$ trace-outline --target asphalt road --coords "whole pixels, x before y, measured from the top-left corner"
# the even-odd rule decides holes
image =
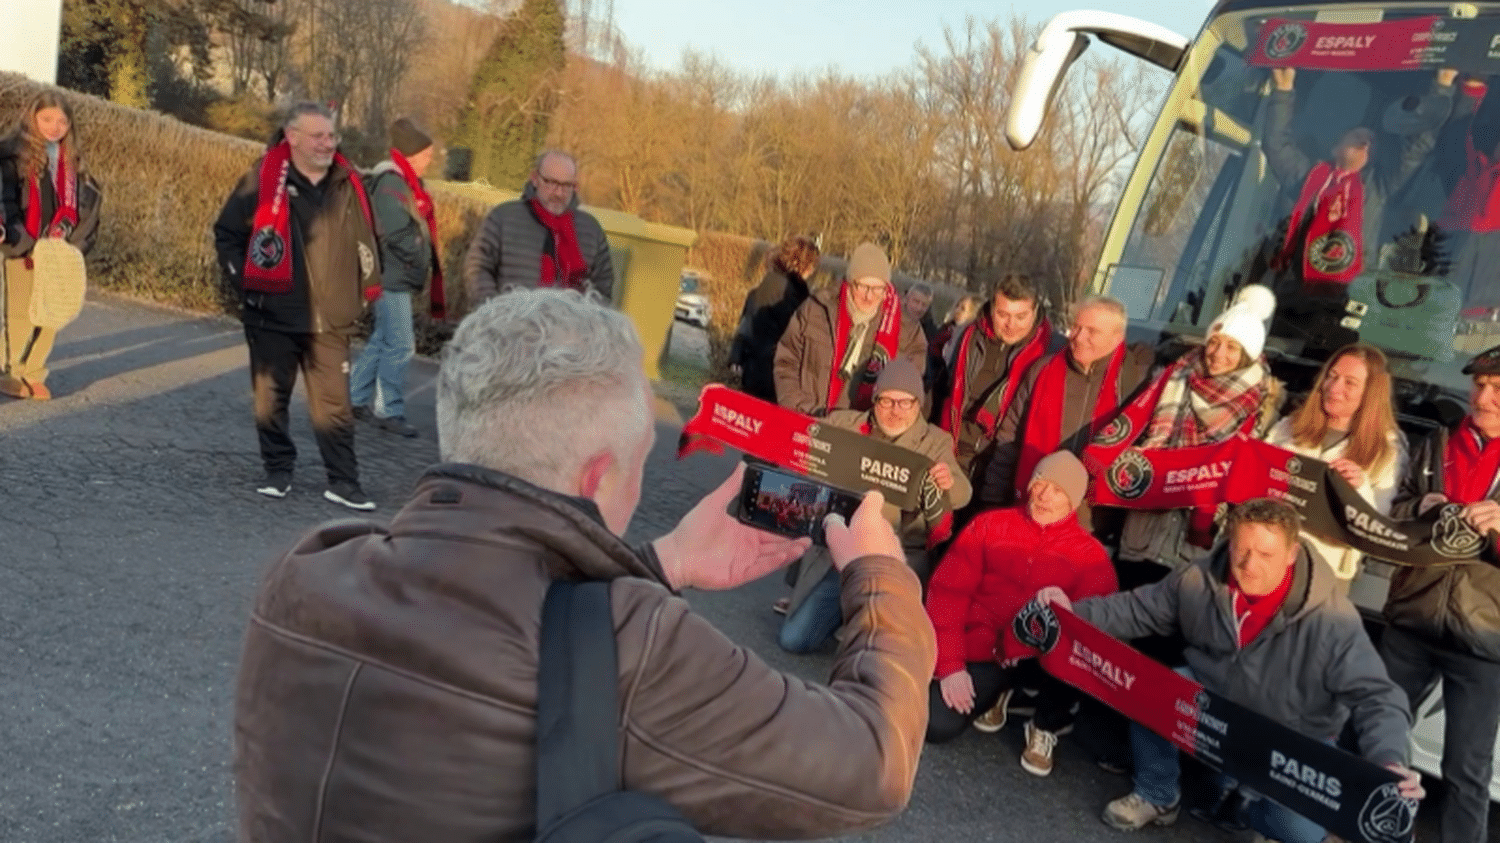
[[[50,381],[57,398],[48,403],[0,401],[0,744],[0,843],[232,841],[233,807],[229,768],[232,693],[241,634],[259,575],[269,558],[317,522],[350,514],[321,499],[321,470],[299,390],[292,422],[303,455],[290,498],[275,502],[252,493],[261,472],[251,423],[246,354],[237,323],[176,313],[112,298],[95,298],[59,339]],[[1098,770],[1081,734],[1063,740],[1053,777],[1036,780],[1019,769],[1020,730],[1015,725],[997,736],[971,734],[926,751],[911,808],[894,823],[857,840],[1120,841],[1096,817],[1104,802],[1128,790],[1128,780]],[[430,361],[418,361],[411,374],[410,416],[423,435],[412,442],[362,427],[357,445],[364,485],[388,518],[436,455]],[[630,533],[642,539],[664,531],[732,467],[729,457],[700,456],[674,461],[675,428],[664,420],[647,471],[645,498]],[[782,589],[778,575],[732,592],[689,597],[712,622],[780,668],[814,680],[826,677],[830,654],[799,657],[782,653],[775,645],[776,618],[767,607]],[[1140,835],[1154,841],[1229,840],[1227,835],[1184,818],[1177,827]]]

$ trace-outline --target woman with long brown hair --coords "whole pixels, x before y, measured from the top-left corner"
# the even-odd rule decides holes
[[[1385,355],[1375,346],[1356,342],[1339,350],[1322,367],[1310,393],[1301,407],[1278,422],[1266,435],[1266,442],[1326,462],[1379,511],[1388,514],[1408,459],[1406,442],[1396,423],[1392,400],[1392,381]],[[1345,545],[1303,532],[1302,536],[1330,565],[1345,588],[1358,572],[1359,552]]]
[[[56,337],[56,327],[33,322],[32,303],[37,277],[33,255],[38,242],[48,238],[62,239],[86,254],[97,230],[101,192],[83,169],[71,107],[60,92],[48,88],[35,95],[22,112],[18,125],[0,147],[0,184],[3,188],[4,214],[0,250],[4,255],[5,294],[3,359],[4,373],[0,378],[0,393],[22,399],[44,400],[49,398],[47,361]]]

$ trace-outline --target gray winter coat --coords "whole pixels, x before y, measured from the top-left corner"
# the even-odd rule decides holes
[[[435,256],[426,220],[420,215],[414,194],[395,164],[387,159],[379,163],[371,170],[370,200],[378,229],[381,254],[382,289],[386,291],[418,293],[425,287],[432,273]]]
[[[1074,612],[1114,637],[1125,639],[1181,632],[1187,642],[1186,659],[1198,682],[1210,690],[1311,737],[1324,740],[1336,737],[1352,713],[1362,756],[1379,765],[1407,761],[1410,720],[1406,695],[1391,681],[1351,602],[1334,590],[1336,579],[1326,565],[1316,561],[1301,541],[1289,595],[1271,623],[1242,650],[1238,645],[1238,629],[1226,580],[1229,564],[1228,542],[1221,542],[1208,557],[1192,565],[1175,571],[1160,582],[1115,595],[1081,601]]]
[[[528,181],[519,199],[497,205],[487,215],[469,248],[463,267],[464,282],[471,310],[509,286],[531,288],[539,285],[542,253],[555,254],[555,246],[551,233],[536,217],[528,203],[536,194],[536,188]],[[608,242],[602,226],[593,216],[580,210],[576,193],[569,208],[573,215],[579,248],[588,266],[588,285],[607,301],[613,301],[614,272]]]

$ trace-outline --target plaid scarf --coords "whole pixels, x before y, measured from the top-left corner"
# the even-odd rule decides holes
[[[922,478],[919,500],[920,513],[926,526],[926,549],[930,551],[950,538],[953,531],[953,517],[952,508],[947,494],[937,486],[930,473]],[[866,437],[875,435],[877,428],[873,418],[867,420],[860,425],[859,432]],[[920,417],[913,425],[923,423]]]
[[[442,319],[446,317],[444,280],[440,257],[440,251],[434,203],[423,182],[410,163],[397,149],[391,148],[390,153],[392,162],[396,165],[408,188],[412,192],[417,209],[428,229],[431,252],[431,285],[429,293],[430,315],[436,319]]]
[[[901,325],[901,310],[898,299],[893,290],[888,290],[879,310],[873,317],[875,332],[872,352],[862,371],[855,372],[853,376],[859,378],[856,394],[851,402],[851,409],[866,410],[871,409],[875,380],[888,361],[897,354]],[[843,362],[848,353],[853,322],[848,303],[850,281],[846,278],[839,288],[832,362],[825,408],[830,410],[838,407],[838,400],[848,384],[842,373]]]
[[[1139,448],[1176,448],[1215,444],[1242,430],[1248,434],[1267,389],[1267,374],[1263,361],[1258,359],[1246,367],[1218,376],[1208,376],[1203,347],[1191,350],[1164,372],[1160,397]]]

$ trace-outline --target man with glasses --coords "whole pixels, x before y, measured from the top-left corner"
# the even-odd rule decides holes
[[[540,154],[519,199],[499,204],[488,213],[470,247],[464,262],[464,279],[471,309],[508,288],[554,287],[596,292],[608,302],[613,300],[614,272],[606,234],[595,217],[579,209],[577,163],[570,154],[554,150]]]
[[[350,339],[364,312],[363,290],[381,284],[371,204],[357,170],[340,153],[331,113],[320,104],[296,104],[264,156],[237,185],[214,225],[216,252],[227,283],[238,296],[250,357],[256,426],[265,475],[255,491],[270,498],[284,498],[289,492],[297,453],[289,432],[288,408],[299,368],[302,372],[316,439],[327,474],[326,500],[357,510],[374,510],[375,504],[361,489],[358,478],[348,377]]]
[[[955,461],[951,436],[922,418],[922,375],[916,364],[905,358],[897,358],[883,368],[875,385],[873,405],[869,411],[837,410],[826,416],[826,423],[914,451],[933,460],[927,479],[938,492],[947,497],[948,511],[966,505],[972,488]],[[842,623],[840,579],[825,548],[815,547],[801,559],[778,642],[789,652],[804,653],[821,648]],[[889,504],[884,508],[887,519],[896,526],[907,561],[924,584],[931,574],[932,565],[927,550],[930,524],[922,509],[902,511]]]
[[[901,306],[890,283],[891,267],[884,250],[872,243],[863,243],[852,252],[842,284],[812,293],[797,310],[778,344],[773,367],[778,403],[799,412],[820,417],[835,409],[870,410],[876,380],[884,366],[899,356],[911,361],[920,373],[925,364],[927,341],[916,320],[903,320]],[[926,399],[919,380],[917,398]]]

